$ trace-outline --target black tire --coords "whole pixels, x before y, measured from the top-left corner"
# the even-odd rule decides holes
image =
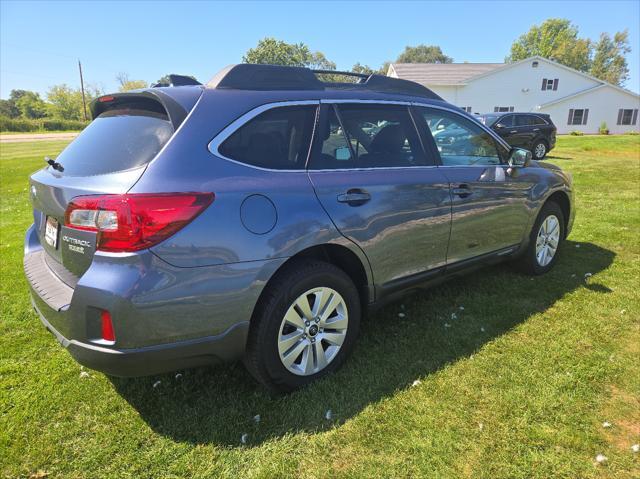
[[[532,155],[535,160],[542,160],[546,155],[548,151],[548,145],[546,141],[542,139],[539,139],[534,141],[531,149]],[[540,145],[544,149],[539,149]]]
[[[358,334],[361,315],[361,305],[357,288],[347,274],[332,264],[312,260],[310,261],[297,261],[287,266],[268,284],[254,313],[248,339],[244,362],[250,373],[272,393],[287,393],[305,386],[339,368],[352,351]],[[348,325],[343,343],[333,359],[319,372],[305,376],[297,375],[289,371],[282,362],[278,350],[278,342],[281,324],[285,314],[294,301],[307,291],[320,287],[329,287],[341,295],[346,305],[348,317]]]
[[[548,201],[542,208],[538,216],[530,233],[529,242],[526,250],[522,256],[517,260],[517,264],[522,271],[528,274],[535,275],[539,275],[544,274],[551,270],[557,261],[563,246],[565,235],[565,221],[563,212],[560,206],[554,201]],[[559,239],[557,248],[550,262],[543,266],[539,263],[536,253],[536,241],[542,224],[552,214],[558,219],[560,231]]]

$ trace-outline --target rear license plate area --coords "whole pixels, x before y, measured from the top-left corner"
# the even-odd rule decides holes
[[[44,238],[47,244],[54,248],[57,248],[59,232],[59,223],[57,219],[52,217],[47,216],[46,221]]]

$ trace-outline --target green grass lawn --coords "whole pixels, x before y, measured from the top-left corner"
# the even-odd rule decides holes
[[[393,304],[365,320],[355,354],[339,372],[305,390],[284,397],[270,398],[239,364],[184,371],[181,378],[172,374],[140,379],[115,379],[89,370],[89,378],[43,327],[31,309],[22,270],[22,237],[31,220],[27,186],[28,175],[43,165],[43,155],[56,156],[66,142],[0,144],[1,213],[0,218],[1,311],[0,332],[0,475],[12,478],[45,472],[50,477],[334,477],[543,478],[640,477],[640,455],[630,450],[640,439],[640,136],[561,137],[548,160],[573,173],[577,197],[577,221],[556,268],[547,276],[532,278],[515,273],[508,265],[494,266]],[[609,461],[597,465],[595,455],[604,454]]]

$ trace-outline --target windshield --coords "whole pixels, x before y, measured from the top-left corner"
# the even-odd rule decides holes
[[[124,108],[107,111],[101,114],[55,159],[64,169],[62,173],[65,176],[92,176],[127,170],[142,166],[151,161],[172,136],[174,129],[166,115],[151,111]]]

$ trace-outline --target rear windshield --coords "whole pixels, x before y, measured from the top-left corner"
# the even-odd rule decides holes
[[[146,110],[128,109],[114,109],[101,114],[55,159],[64,169],[62,174],[66,176],[88,176],[105,174],[132,169],[146,164],[156,155],[172,136],[174,128],[166,115]]]

